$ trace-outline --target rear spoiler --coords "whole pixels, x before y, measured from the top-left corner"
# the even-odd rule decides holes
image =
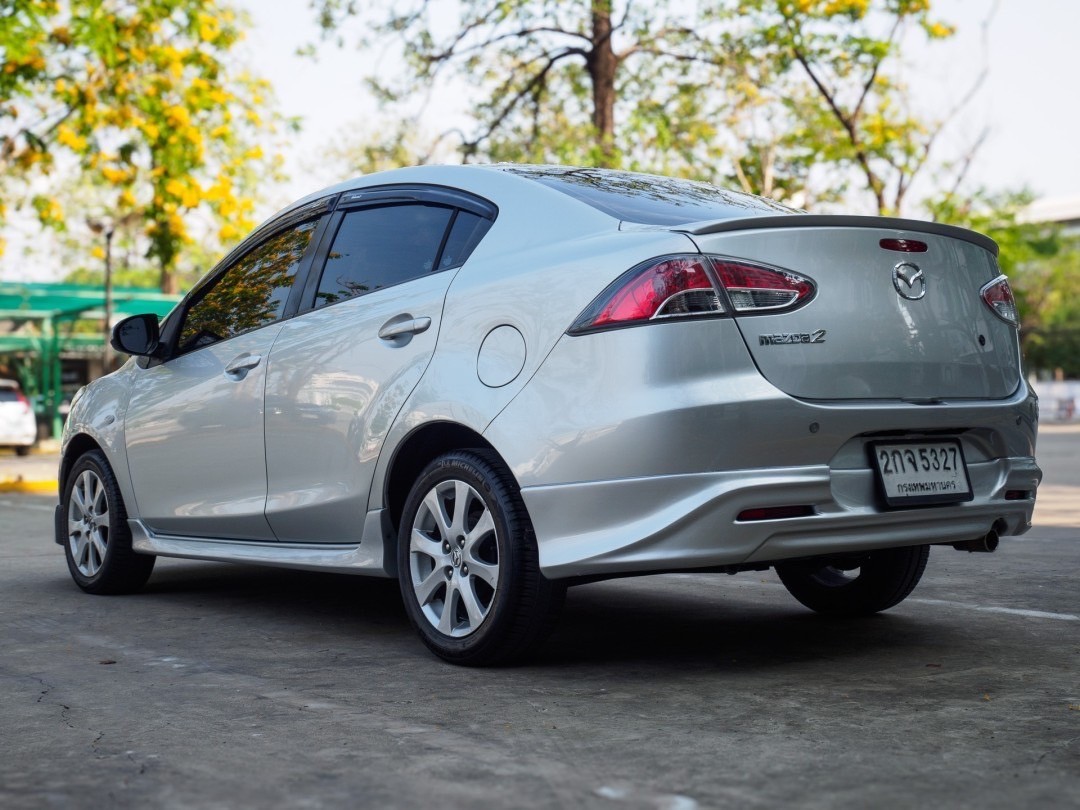
[[[691,223],[670,229],[694,235],[704,235],[732,231],[781,228],[832,227],[861,227],[894,230],[900,238],[907,232],[939,235],[972,243],[998,256],[999,250],[997,243],[987,236],[964,228],[927,221],[875,216],[794,214],[775,216],[748,217]]]

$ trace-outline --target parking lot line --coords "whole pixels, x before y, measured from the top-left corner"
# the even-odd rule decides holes
[[[979,605],[970,603],[921,598],[908,598],[906,602],[930,605],[952,607],[981,612],[1007,614],[1027,617],[1068,621],[1080,621],[1080,615],[1033,610]]]
[[[54,512],[54,506],[47,506],[38,504],[21,502],[6,500],[0,500],[0,507],[18,509],[23,509],[35,511]]]

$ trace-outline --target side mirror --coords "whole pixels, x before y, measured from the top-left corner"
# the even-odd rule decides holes
[[[112,331],[111,346],[117,351],[131,355],[140,356],[155,356],[158,350],[160,337],[157,316],[150,314],[142,314],[126,318],[116,324]]]

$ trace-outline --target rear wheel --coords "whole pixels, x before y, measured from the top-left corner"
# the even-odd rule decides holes
[[[480,450],[448,452],[431,463],[416,481],[405,504],[399,530],[398,553],[399,580],[407,612],[426,645],[440,657],[452,663],[477,666],[505,663],[524,655],[547,635],[562,605],[566,587],[544,578],[539,569],[535,535],[515,481],[495,454]]]
[[[24,457],[29,455],[31,451],[31,446],[24,445],[20,446],[16,446],[15,449],[17,456]]]
[[[77,459],[67,479],[61,503],[66,526],[65,554],[70,573],[78,586],[87,592],[97,594],[114,594],[135,592],[143,586],[151,574],[156,557],[136,554],[132,549],[132,538],[128,527],[126,510],[114,475],[103,453],[93,449]]]
[[[899,603],[911,593],[921,578],[929,556],[929,546],[924,545],[877,551],[848,557],[798,561],[776,565],[776,571],[788,591],[805,606],[820,613],[839,615],[866,615],[885,610]]]

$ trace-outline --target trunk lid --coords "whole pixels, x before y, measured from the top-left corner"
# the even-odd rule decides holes
[[[1000,399],[1010,396],[1021,382],[1017,329],[997,317],[981,298],[981,289],[1000,275],[994,242],[979,234],[938,224],[888,218],[798,215],[700,224],[685,229],[704,253],[775,266],[810,277],[818,287],[814,298],[798,310],[773,314],[740,315],[736,321],[762,376],[791,396],[809,399],[895,399],[917,401],[952,399]],[[883,248],[882,239],[924,242],[924,253]]]

